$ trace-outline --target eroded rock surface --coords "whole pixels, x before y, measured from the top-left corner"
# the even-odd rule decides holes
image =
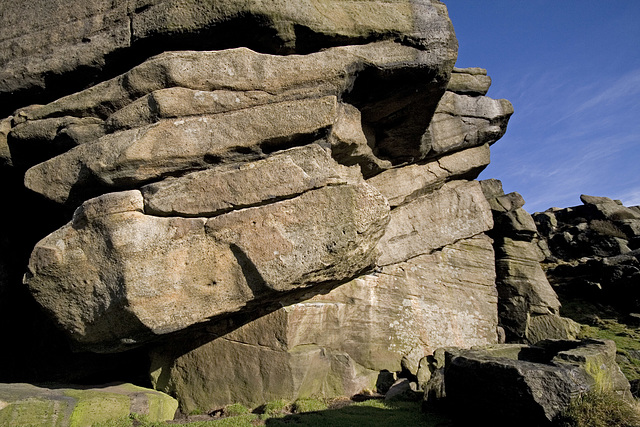
[[[250,203],[235,203],[228,192],[217,191],[215,186],[208,187],[211,191],[191,194],[191,202],[180,205],[193,217],[160,217],[145,213],[145,204],[153,206],[159,192],[146,192],[147,198],[138,190],[107,194],[86,202],[75,212],[73,221],[38,243],[32,255],[26,280],[34,296],[78,342],[95,349],[117,349],[142,342],[152,336],[180,330],[218,315],[237,311],[249,304],[258,304],[272,294],[325,282],[336,282],[351,278],[374,263],[377,256],[375,248],[388,223],[388,206],[386,200],[372,187],[362,182],[350,184],[326,151],[316,146],[315,155],[325,167],[325,175],[333,175],[335,185],[327,186],[329,179],[310,179],[317,187],[301,185],[273,198],[273,186],[255,194]],[[221,187],[237,186],[234,192],[250,198],[256,182],[245,173],[246,181],[234,180],[235,175],[220,173],[217,177]],[[295,149],[293,157],[284,153],[261,162],[295,165],[293,160],[301,149]],[[173,200],[181,200],[182,192],[174,193]],[[305,160],[318,166],[309,155]],[[306,154],[314,153],[311,145]],[[268,180],[266,172],[261,178]]]
[[[351,394],[375,386],[380,371],[407,372],[426,381],[425,359],[438,347],[495,344],[499,339],[495,252],[487,235],[494,226],[492,207],[475,178],[489,162],[489,146],[503,135],[513,109],[508,101],[485,97],[491,81],[482,68],[454,69],[457,43],[443,3],[429,0],[359,1],[248,2],[232,1],[210,4],[195,1],[129,0],[108,5],[89,3],[62,8],[56,3],[35,2],[21,12],[18,26],[17,4],[0,5],[0,46],[23,46],[1,50],[0,95],[9,116],[0,122],[0,171],[30,190],[26,211],[42,213],[31,238],[19,242],[31,260],[0,263],[0,278],[15,295],[23,272],[27,290],[79,351],[152,353],[151,374],[156,387],[174,393],[184,411],[216,409],[234,401],[256,406],[272,399]],[[528,305],[557,311],[550,295]],[[516,236],[527,235],[529,223],[515,212],[522,225]],[[3,251],[19,240],[1,242]],[[512,246],[515,259],[524,248]],[[35,223],[27,216],[20,223]]]
[[[440,2],[400,0],[394,1],[355,2],[335,0],[298,2],[295,6],[283,1],[251,2],[233,0],[208,5],[194,0],[173,1],[163,0],[126,0],[111,4],[97,1],[68,5],[59,2],[3,3],[0,7],[0,25],[3,29],[0,41],[0,66],[0,98],[8,111],[23,106],[18,102],[43,103],[76,91],[132,66],[133,62],[166,50],[218,50],[244,46],[267,53],[308,53],[332,46],[358,44],[381,39],[397,39],[426,51],[444,74],[449,72],[456,56],[457,44],[445,7]]]
[[[500,181],[492,179],[481,181],[481,187],[491,207],[495,223],[493,230],[489,234],[493,238],[496,252],[496,269],[497,279],[496,283],[499,295],[499,309],[500,325],[505,331],[506,341],[511,342],[525,342],[533,344],[544,339],[575,339],[580,331],[580,326],[571,320],[560,316],[560,303],[540,264],[545,258],[538,244],[540,239],[533,218],[523,209],[524,199],[517,193],[504,194]]]

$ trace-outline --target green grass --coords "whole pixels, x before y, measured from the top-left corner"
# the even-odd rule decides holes
[[[255,424],[258,420],[259,416],[254,414],[246,414],[215,420],[189,422],[182,424],[171,424],[164,422],[150,422],[144,417],[132,416],[110,420],[109,421],[93,424],[93,427],[166,427],[177,426],[200,427],[253,427],[257,425],[265,425],[262,423]]]
[[[236,404],[231,404],[226,406],[223,411],[224,415],[229,417],[242,415],[249,414],[250,412],[249,408],[239,403],[234,403]]]
[[[327,426],[336,427],[382,427],[413,426],[434,427],[450,421],[439,416],[426,414],[421,411],[419,402],[400,402],[388,404],[378,400],[369,400],[338,409],[331,409],[323,411],[300,414],[293,414],[280,418],[266,420],[265,426],[289,426],[293,425],[313,427],[323,427]]]
[[[613,319],[605,319],[592,326],[583,325],[580,338],[596,338],[613,340],[616,343],[618,355],[623,356],[617,358],[617,362],[620,368],[628,380],[640,379],[640,360],[632,356],[628,350],[640,350],[640,329],[630,327]]]
[[[269,402],[269,410],[274,411],[274,416],[247,414],[214,420],[190,422],[184,424],[150,423],[143,418],[130,418],[115,420],[107,424],[103,423],[98,427],[168,427],[178,425],[192,427],[221,427],[292,426],[371,427],[389,427],[406,426],[437,427],[450,425],[450,420],[440,415],[422,413],[419,402],[402,402],[386,403],[380,400],[369,400],[334,409],[323,409],[291,414],[277,411],[285,411],[289,406],[288,402],[280,401]],[[301,405],[298,410],[326,405],[323,401],[315,399],[300,399],[291,406],[295,409],[297,404]]]
[[[289,411],[290,407],[290,402],[281,398],[280,400],[276,400],[268,402],[262,409],[263,414],[262,417],[264,419],[272,417],[278,417],[283,416]]]
[[[310,398],[302,398],[297,400],[293,404],[293,412],[298,413],[302,413],[319,411],[328,409],[327,405],[324,401],[320,399]]]
[[[217,420],[194,422],[183,424],[182,425],[192,427],[253,427],[263,425],[259,420],[259,416],[255,414],[246,414],[232,417],[224,418]],[[166,424],[166,426],[176,426],[176,424]]]

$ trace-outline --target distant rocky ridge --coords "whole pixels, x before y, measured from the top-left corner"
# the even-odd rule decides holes
[[[552,208],[534,215],[537,227],[544,239],[542,248],[546,254],[544,262],[549,279],[561,292],[583,299],[609,304],[617,309],[622,315],[640,312],[640,206],[624,207],[621,201],[602,197],[581,195],[583,205],[564,209]]]
[[[272,399],[348,395],[374,388],[381,375],[399,374],[425,384],[432,371],[425,362],[439,348],[493,345],[503,341],[531,343],[547,338],[575,338],[575,324],[559,316],[559,302],[541,270],[536,231],[519,195],[504,195],[498,181],[473,181],[489,163],[489,147],[504,134],[513,109],[509,102],[485,97],[491,81],[482,68],[454,69],[458,45],[444,5],[435,0],[297,2],[223,2],[210,7],[194,1],[132,0],[111,5],[89,1],[69,7],[43,1],[0,5],[0,45],[14,48],[1,49],[0,96],[8,116],[0,121],[0,174],[17,208],[3,212],[4,223],[12,225],[0,242],[0,313],[14,351],[3,355],[0,381],[136,382],[176,396],[183,412],[215,409],[236,401],[254,407]]]

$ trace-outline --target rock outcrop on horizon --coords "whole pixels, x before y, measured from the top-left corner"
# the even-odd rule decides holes
[[[624,207],[622,202],[605,197],[581,195],[583,205],[561,209],[553,208],[534,214],[534,218],[543,240],[545,255],[544,266],[551,283],[565,296],[612,306],[618,311],[621,318],[640,311],[640,206]]]
[[[16,207],[2,213],[8,232],[0,237],[0,315],[14,352],[3,355],[0,382],[148,383],[178,400],[181,412],[209,411],[234,402],[256,407],[270,400],[351,395],[376,386],[382,376],[400,374],[424,387],[432,373],[427,363],[438,348],[468,348],[508,342],[530,343],[549,338],[571,339],[576,325],[558,315],[560,304],[542,269],[536,227],[516,192],[505,196],[498,181],[475,181],[490,160],[490,146],[503,136],[513,109],[509,101],[485,96],[492,81],[482,68],[455,68],[457,42],[445,5],[436,0],[259,2],[255,1],[132,0],[110,3],[88,1],[67,5],[39,0],[0,4],[0,175]],[[631,249],[637,236],[609,241]],[[618,218],[620,230],[635,230],[631,221]]]

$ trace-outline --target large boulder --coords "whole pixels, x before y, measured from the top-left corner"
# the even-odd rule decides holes
[[[380,371],[400,372],[404,366],[418,365],[421,358],[442,346],[470,346],[496,343],[497,313],[492,243],[485,235],[453,243],[431,253],[379,269],[376,273],[365,275],[331,290],[295,304],[282,299],[283,307],[208,342],[205,337],[187,348],[194,348],[183,355],[173,343],[153,350],[152,375],[156,388],[178,396],[183,411],[216,409],[236,400],[253,407],[276,398],[294,399],[311,396],[333,397],[374,388]]]
[[[257,163],[251,168],[220,172],[212,189],[224,189],[228,191],[190,192],[191,200],[183,200],[181,192],[157,186],[145,189],[146,200],[139,190],[107,194],[85,202],[76,212],[71,222],[38,243],[32,255],[26,281],[36,299],[78,343],[95,350],[112,351],[139,344],[154,336],[176,331],[220,315],[237,311],[248,305],[260,304],[280,293],[328,282],[344,281],[373,265],[377,257],[376,247],[388,221],[388,203],[374,188],[362,181],[349,183],[351,174],[333,161],[325,150],[311,146],[303,153],[296,149]],[[281,180],[288,170],[291,179],[308,177],[307,184],[285,186]],[[166,205],[163,215],[185,212],[190,218],[177,216],[161,217],[154,215]],[[255,171],[262,172],[263,191],[257,190]],[[208,177],[200,175],[181,179],[196,183]],[[269,184],[268,170],[279,169]],[[167,182],[180,187],[182,180]]]
[[[444,361],[438,375],[434,375],[430,389],[435,389],[442,375],[444,377],[443,392],[438,397],[456,410],[454,415],[462,422],[481,419],[492,419],[497,425],[550,426],[555,417],[568,407],[572,400],[589,391],[612,391],[624,399],[631,399],[630,386],[615,361],[616,347],[614,341],[602,340],[569,341],[565,340],[546,340],[533,346],[519,345],[500,345],[468,350],[448,349],[444,351]],[[432,392],[427,403],[433,403],[435,396]]]

